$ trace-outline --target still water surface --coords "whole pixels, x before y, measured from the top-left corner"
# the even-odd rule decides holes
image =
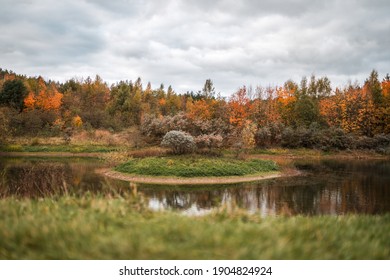
[[[341,215],[349,213],[362,214],[378,214],[390,212],[390,161],[382,160],[295,160],[294,166],[304,172],[302,176],[280,178],[255,182],[230,185],[198,186],[185,186],[137,185],[138,195],[144,196],[150,208],[157,210],[173,209],[187,214],[196,215],[206,213],[217,207],[237,207],[245,209],[251,212],[257,212],[264,216],[271,215],[322,215],[326,214],[335,215]],[[96,159],[76,158],[9,158],[0,158],[0,199],[8,196],[36,198],[57,196],[69,194],[76,195],[83,195],[87,192],[109,194],[121,194],[134,192],[134,187],[130,188],[130,183],[107,178],[96,173],[96,169],[104,167],[104,163]]]

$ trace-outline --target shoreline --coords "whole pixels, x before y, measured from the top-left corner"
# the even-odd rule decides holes
[[[7,157],[92,157],[97,158],[101,156],[106,153],[102,153],[90,152],[92,153],[84,152],[77,153],[69,152],[0,152],[0,156]]]
[[[308,153],[294,153],[294,150],[290,150],[293,152],[281,153],[251,153],[247,155],[248,158],[259,159],[268,159],[272,160],[289,159],[291,160],[308,158],[317,159],[353,159],[357,160],[374,159],[390,159],[390,155],[383,155],[375,153],[364,151],[352,151],[350,152],[340,151],[328,154],[323,154],[315,150],[308,150]],[[93,157],[98,158],[110,153],[111,152],[56,152],[44,151],[38,152],[16,151],[0,151],[0,156],[7,157]],[[134,151],[129,151],[128,154],[130,157]]]
[[[297,170],[288,170],[284,172],[270,172],[262,174],[243,176],[231,177],[194,177],[190,178],[168,177],[152,177],[123,173],[107,168],[95,170],[97,173],[108,177],[114,179],[136,183],[150,184],[165,185],[200,185],[223,184],[233,184],[238,183],[258,181],[263,180],[284,177],[296,176],[302,174],[302,173]]]

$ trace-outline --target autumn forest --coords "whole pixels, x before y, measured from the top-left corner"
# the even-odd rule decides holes
[[[303,147],[327,150],[332,149],[373,149],[386,153],[390,142],[390,78],[388,74],[382,79],[374,69],[362,85],[350,83],[341,88],[332,88],[330,80],[326,77],[304,77],[298,82],[290,80],[286,81],[283,86],[269,87],[241,87],[229,97],[222,97],[214,87],[212,80],[208,79],[201,90],[183,93],[176,92],[171,86],[152,88],[151,83],[143,84],[141,77],[133,81],[122,81],[109,85],[99,77],[82,79],[72,79],[63,83],[45,80],[41,77],[29,77],[0,69],[0,142],[6,142],[9,138],[21,136],[34,137],[64,137],[64,141],[71,141],[73,135],[81,131],[102,130],[113,133],[134,127],[148,144],[159,143],[164,135],[171,130],[180,130],[191,134],[199,143],[229,147],[236,146],[264,148],[278,146],[293,148]]]

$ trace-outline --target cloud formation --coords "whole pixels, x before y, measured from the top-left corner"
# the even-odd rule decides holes
[[[0,0],[0,67],[29,75],[41,75],[47,78],[63,81],[73,77],[101,75],[103,79],[114,82],[124,79],[133,80],[140,76],[144,82],[151,81],[154,88],[161,83],[172,85],[176,91],[199,90],[206,79],[211,78],[217,90],[227,96],[243,85],[280,85],[289,78],[299,81],[302,76],[314,74],[318,76],[327,75],[335,85],[344,85],[349,79],[362,82],[373,68],[383,76],[390,71],[390,17],[390,3],[386,0],[339,1],[299,0],[290,1],[272,0],[261,1],[251,0],[242,1],[228,0],[175,0],[157,1],[127,0],[107,1],[103,0],[67,1],[31,0]]]

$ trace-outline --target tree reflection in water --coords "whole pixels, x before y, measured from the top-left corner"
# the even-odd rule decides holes
[[[370,161],[353,161],[330,160],[326,161],[296,161],[297,167],[305,171],[305,175],[296,177],[280,178],[270,180],[226,186],[201,187],[197,186],[176,187],[168,186],[145,186],[141,188],[150,201],[150,205],[156,209],[191,209],[192,213],[195,209],[200,212],[222,206],[243,208],[252,212],[259,212],[263,215],[335,215],[351,213],[362,214],[377,214],[390,212],[390,162],[374,160]]]
[[[363,214],[377,214],[390,212],[390,161],[376,160],[315,160],[310,161],[299,160],[295,161],[296,167],[304,171],[304,176],[280,178],[262,181],[232,185],[194,186],[168,186],[138,185],[116,180],[112,180],[97,174],[95,169],[102,167],[102,162],[88,159],[55,159],[1,158],[0,163],[0,198],[9,196],[34,198],[67,195],[82,195],[87,192],[99,195],[124,195],[141,196],[151,208],[156,210],[173,209],[192,215],[206,213],[213,209],[222,207],[233,208],[242,208],[254,213],[258,212],[262,215],[337,215],[350,213]]]
[[[120,193],[127,189],[119,188],[114,188],[110,181],[96,174],[95,171],[100,162],[89,159],[87,160],[74,158],[68,159],[43,159],[39,158],[35,159],[25,158],[8,158],[0,160],[0,198],[9,196],[33,198],[50,197],[65,195],[82,195],[88,192],[98,194]],[[116,182],[115,185],[128,185],[123,183]]]

